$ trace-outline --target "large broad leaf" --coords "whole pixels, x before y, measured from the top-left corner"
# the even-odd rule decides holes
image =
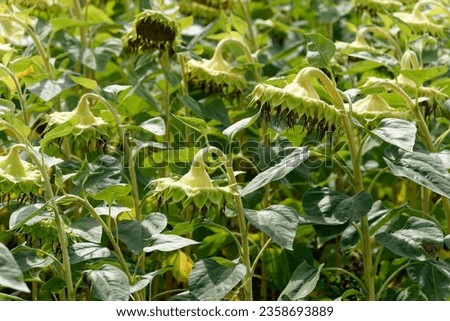
[[[409,79],[413,80],[417,86],[421,86],[425,82],[446,73],[448,71],[448,67],[446,66],[433,66],[433,67],[417,70],[402,70],[401,73],[403,75]]]
[[[81,262],[89,260],[94,259],[109,257],[111,253],[109,249],[94,243],[76,243],[69,247],[69,252],[70,260],[71,264],[75,264]]]
[[[30,291],[24,281],[21,269],[8,249],[3,243],[0,243],[0,285],[6,287],[16,290],[24,292],[29,293]]]
[[[350,219],[353,221],[357,221],[368,213],[372,207],[373,203],[373,199],[370,193],[364,192],[360,192],[354,196],[346,199],[339,203],[333,211],[333,216],[341,220]]]
[[[92,197],[95,199],[104,201],[111,206],[114,200],[122,198],[128,195],[131,191],[131,185],[127,184],[117,184],[107,187],[99,192]]]
[[[444,237],[442,232],[436,223],[417,217],[410,217],[404,227],[395,231],[389,231],[381,232],[375,235],[375,238],[378,242],[391,251],[400,256],[416,260],[423,261],[429,259],[434,259],[443,245]]]
[[[156,135],[164,135],[166,131],[166,128],[164,120],[160,117],[157,117],[146,120],[138,126],[140,127],[146,131],[147,131]]]
[[[309,152],[307,147],[300,147],[298,148],[293,148],[293,150],[290,154],[286,156],[277,164],[267,169],[263,172],[258,174],[241,192],[242,197],[243,196],[247,195],[269,183],[283,178],[301,164],[309,158]]]
[[[83,188],[88,192],[94,195],[107,188],[114,185],[120,184],[122,179],[123,169],[122,165],[119,159],[116,158],[109,155],[102,155],[90,163],[86,163],[81,167],[79,172],[72,179],[75,185]],[[79,192],[75,188],[74,193]]]
[[[396,146],[405,150],[412,152],[414,146],[417,129],[414,123],[399,119],[393,118],[386,118],[381,121],[377,129],[371,131],[374,135],[388,143]]]
[[[123,220],[118,223],[119,239],[127,245],[128,249],[137,254],[141,252],[149,243],[150,238],[154,235],[158,234],[163,231],[167,224],[167,220],[166,216],[160,213],[155,213],[148,215],[145,219],[140,222],[133,220]]]
[[[412,265],[407,268],[408,275],[411,279],[420,289],[423,295],[425,295],[428,300],[432,301],[449,300],[450,298],[450,265],[446,262],[431,260],[432,261],[423,262]]]
[[[245,214],[251,224],[268,235],[272,240],[283,248],[292,249],[294,239],[299,220],[298,213],[293,208],[282,205],[274,205],[262,210],[257,211],[255,210],[246,210]]]
[[[352,197],[343,194],[327,188],[322,188],[318,187],[307,191],[304,196],[303,201],[303,207],[307,216],[302,219],[306,220],[302,223],[311,223],[323,225],[339,225],[347,223],[349,220],[356,221],[358,220],[369,212],[372,206],[373,202],[372,196],[366,192],[361,192]]]
[[[22,272],[25,272],[31,269],[36,268],[43,268],[48,266],[54,262],[53,258],[49,256],[45,257],[38,255],[36,250],[23,246],[19,246],[11,252],[15,260],[19,266]],[[39,253],[42,255],[42,252]]]
[[[364,51],[360,51],[362,52],[352,53],[348,54],[349,56],[361,59],[379,63],[388,68],[392,70],[397,66],[398,62],[396,59],[389,55],[379,54],[372,53]]]
[[[96,211],[98,215],[102,215],[111,216],[115,221],[117,217],[118,216],[123,213],[131,212],[132,211],[130,208],[121,206],[98,206],[100,207],[96,207],[95,210]]]
[[[333,216],[334,209],[344,200],[349,197],[344,194],[340,193],[328,188],[317,187],[309,190],[304,194],[303,201],[303,208],[306,214],[305,219],[307,223],[311,223],[329,225],[335,225],[344,224],[348,219],[341,219]]]
[[[144,252],[161,251],[165,252],[177,250],[183,248],[187,246],[199,244],[201,243],[187,238],[176,235],[160,234],[156,234],[151,237],[149,242],[151,246],[144,247]]]
[[[288,284],[279,297],[278,300],[287,300],[292,301],[299,300],[304,298],[308,295],[314,290],[316,286],[320,276],[320,272],[324,264],[322,264],[317,268],[310,265],[305,261],[297,267],[292,276]]]
[[[57,80],[46,79],[40,82],[32,84],[33,85],[28,86],[28,90],[42,99],[47,102],[58,95],[63,91],[74,86],[75,84],[66,73]]]
[[[88,217],[83,217],[71,224],[70,225],[70,229],[72,233],[74,233],[87,241],[95,243],[100,243],[102,235],[102,229],[99,223],[94,218]]]
[[[336,51],[336,47],[333,42],[324,36],[320,34],[307,34],[306,37],[308,42],[307,45],[307,59],[311,66],[319,68],[325,68],[329,67],[329,62],[333,57]]]
[[[58,17],[56,18],[50,19],[50,23],[53,28],[53,32],[55,33],[60,30],[66,30],[70,28],[75,28],[92,26],[100,23],[98,22],[91,21],[77,20],[73,18],[62,17]]]
[[[18,209],[11,214],[9,222],[9,229],[16,229],[21,227],[24,225],[32,225],[37,221],[33,219],[38,216],[44,212],[45,208],[45,204],[41,203],[34,204],[23,206]],[[51,216],[48,212],[46,216]]]
[[[185,125],[199,132],[205,137],[208,133],[208,127],[204,119],[193,117],[189,117],[173,115],[173,116]]]
[[[128,300],[130,293],[130,286],[126,274],[121,270],[109,264],[105,264],[99,270],[89,270],[85,271],[85,279],[90,286],[92,293],[99,299],[103,301],[124,301]]]
[[[221,300],[227,294],[243,279],[247,272],[246,268],[242,263],[235,264],[229,261],[224,264],[221,264],[212,259],[204,259],[196,263],[189,277],[188,287],[191,294],[195,296],[198,300],[213,301]]]
[[[450,175],[442,162],[441,158],[437,154],[418,152],[409,152],[401,150],[394,150],[391,154],[384,158],[392,172],[396,176],[405,177],[423,186],[440,195],[450,198]]]
[[[73,132],[75,125],[73,122],[66,122],[62,124],[55,127],[46,133],[44,137],[40,142],[40,146],[44,146],[48,144],[52,141],[58,138],[70,135]]]
[[[83,47],[79,42],[79,41],[73,38],[71,38],[66,40],[67,52],[76,60],[80,62],[84,65],[94,70],[99,71],[103,71],[114,54],[115,56],[119,55],[122,50],[122,43],[120,39],[114,38],[109,38],[93,49]]]
[[[223,134],[227,136],[232,140],[237,133],[243,129],[248,127],[252,125],[260,115],[260,112],[259,112],[253,116],[242,119],[236,122],[230,126],[226,128],[223,132]]]

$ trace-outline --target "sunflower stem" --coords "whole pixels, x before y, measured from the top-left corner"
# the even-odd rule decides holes
[[[232,160],[227,157],[220,149],[211,146],[202,149],[194,156],[194,161],[200,161],[202,162],[207,153],[211,153],[216,154],[223,163],[226,169],[228,182],[234,193],[234,200],[237,214],[241,240],[241,250],[242,248],[241,257],[242,261],[247,270],[247,275],[243,278],[244,296],[246,301],[253,301],[252,284],[252,267],[250,257],[248,231],[244,211],[242,200],[237,187],[237,183],[233,169]]]
[[[349,116],[345,109],[343,101],[333,81],[323,72],[319,69],[312,67],[306,67],[299,72],[295,80],[299,83],[305,79],[312,77],[318,78],[323,85],[324,85],[336,108],[341,111],[341,120],[347,140],[352,165],[355,193],[364,192],[363,178],[357,144],[355,138],[352,125],[350,121]],[[371,301],[375,300],[375,285],[372,260],[372,251],[370,241],[369,223],[367,215],[364,215],[360,220],[363,257],[364,275],[365,286],[367,290],[367,299]]]

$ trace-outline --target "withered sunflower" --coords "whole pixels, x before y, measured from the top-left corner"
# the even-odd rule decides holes
[[[51,131],[54,130],[55,134],[55,139],[50,139],[60,147],[64,139],[70,146],[76,144],[77,150],[87,150],[93,143],[96,148],[99,143],[103,143],[112,133],[114,127],[109,123],[100,117],[94,116],[90,109],[91,105],[89,99],[82,97],[74,110],[69,112],[54,112],[48,116],[46,126],[44,140],[47,135],[52,136]],[[57,131],[61,131],[64,135],[58,134]]]
[[[310,81],[310,77],[306,75],[308,72],[308,67],[299,72],[293,81],[284,87],[278,87],[267,83],[259,84],[255,87],[251,94],[252,99],[250,105],[261,109],[261,116],[264,121],[270,121],[272,118],[278,122],[284,119],[289,127],[294,126],[297,120],[303,120],[304,126],[308,134],[316,131],[321,138],[326,131],[335,129],[336,124],[340,121],[341,111],[332,105],[322,100]]]
[[[249,62],[252,62],[251,54],[246,46],[240,40],[232,38],[228,38],[220,41],[217,46],[211,59],[194,60],[192,59],[188,61],[187,66],[189,78],[192,83],[203,90],[209,92],[213,92],[220,93],[232,98],[241,94],[247,87],[247,83],[244,76],[244,72],[235,70],[223,57],[223,53],[222,52],[227,44],[237,44],[244,52]]]
[[[143,52],[159,50],[161,52],[167,52],[169,56],[172,56],[176,51],[177,46],[179,42],[180,31],[177,22],[172,18],[162,12],[154,10],[145,10],[136,16],[133,22],[132,28],[125,34],[123,39],[126,47],[132,52],[142,51]]]
[[[204,215],[212,208],[216,209],[218,213],[223,210],[224,206],[228,203],[232,203],[235,193],[230,186],[220,186],[217,181],[211,179],[205,168],[205,164],[202,160],[194,159],[189,171],[178,180],[171,177],[166,177],[153,180],[150,184],[153,188],[151,193],[151,197],[157,200],[159,204],[180,204],[183,210],[191,206]]]
[[[0,156],[0,194],[3,201],[8,201],[14,199],[18,199],[22,197],[32,198],[39,193],[38,192],[42,184],[40,171],[32,164],[20,158],[20,149],[23,148],[19,145],[13,145],[6,156]]]

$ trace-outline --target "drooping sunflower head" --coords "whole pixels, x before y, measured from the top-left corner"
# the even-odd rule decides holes
[[[34,165],[20,158],[20,146],[16,145],[10,149],[8,154],[4,156],[0,156],[0,195],[2,199],[2,202],[7,202],[14,199],[24,198],[32,199],[36,195],[37,195],[41,186],[41,174]]]
[[[381,120],[385,118],[392,118],[409,119],[409,114],[404,110],[400,109],[391,107],[387,102],[381,95],[377,93],[372,93],[374,94],[369,94],[362,99],[353,104],[352,107],[353,116],[359,120],[362,124],[371,128],[376,127]]]
[[[161,52],[167,52],[171,57],[176,51],[176,49],[179,42],[180,31],[176,20],[159,11],[153,10],[145,10],[137,15],[134,20],[132,27],[124,36],[125,47],[129,48],[131,52],[136,52],[140,51],[145,52],[157,50]]]
[[[332,105],[322,100],[308,78],[296,77],[293,82],[281,87],[266,83],[258,84],[254,89],[251,94],[252,99],[250,105],[255,106],[261,110],[261,116],[264,121],[268,121],[275,120],[275,122],[285,121],[289,127],[293,127],[297,121],[302,120],[304,128],[306,129],[308,134],[316,131],[320,138],[329,130],[334,130],[336,125],[340,118],[340,111]]]
[[[402,2],[397,0],[353,0],[353,3],[356,8],[360,10],[366,10],[373,15],[374,15],[381,10],[385,9],[390,10],[395,10],[399,9],[402,5]]]
[[[160,178],[153,180],[150,184],[153,188],[151,197],[157,200],[159,204],[179,204],[183,211],[189,207],[199,212],[204,216],[210,209],[214,209],[218,212],[222,211],[227,203],[232,203],[234,194],[233,190],[228,186],[220,186],[217,181],[211,179],[205,168],[204,162],[194,160],[189,171],[179,179],[175,179],[171,177]]]
[[[413,9],[411,13],[403,12],[397,12],[393,14],[411,27],[412,31],[417,34],[421,34],[428,33],[434,36],[441,37],[444,35],[444,29],[448,22],[450,17],[449,10],[445,9],[441,10],[442,15],[443,15],[445,20],[439,22],[435,21],[422,10],[422,2],[417,2]]]
[[[90,109],[91,103],[89,99],[82,97],[74,110],[69,112],[54,112],[48,116],[46,126],[44,139],[57,144],[60,147],[64,141],[70,145],[76,145],[74,149],[81,151],[88,151],[98,147],[106,141],[108,137],[112,135],[114,127],[107,121],[101,117],[95,116]]]
[[[243,48],[247,49],[239,39],[227,39],[221,40],[217,46],[211,59],[194,60],[192,59],[188,61],[187,66],[189,78],[192,83],[196,86],[207,92],[219,93],[231,98],[241,95],[247,87],[247,83],[243,71],[238,71],[228,62],[223,57],[222,50],[227,43],[239,44]]]

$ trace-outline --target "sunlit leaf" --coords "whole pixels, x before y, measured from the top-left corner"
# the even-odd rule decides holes
[[[93,198],[97,200],[102,200],[111,205],[113,201],[124,197],[128,195],[131,191],[131,185],[127,184],[114,184],[116,185],[109,186],[94,195]]]
[[[223,134],[227,136],[232,140],[237,133],[242,130],[252,125],[258,118],[260,114],[259,112],[253,116],[242,119],[236,122],[230,126],[226,128],[223,132]]]
[[[446,73],[448,71],[448,67],[446,66],[434,66],[427,68],[423,68],[419,70],[402,70],[401,73],[403,75],[409,79],[413,80],[416,84],[417,86],[421,86],[422,85],[427,81],[431,80],[441,75]]]
[[[436,153],[416,152],[409,152],[401,150],[396,150],[390,149],[390,155],[383,158],[395,176],[405,177],[423,186],[440,195],[450,198],[450,176],[440,157]]]
[[[195,296],[198,300],[207,301],[215,301],[220,300],[223,298],[243,279],[247,272],[246,267],[241,263],[236,264],[228,261],[226,265],[219,263],[212,259],[205,259],[196,262],[189,278],[188,287],[191,294]]]
[[[96,270],[89,270],[85,271],[85,279],[90,286],[93,294],[99,299],[103,301],[124,301],[128,300],[130,293],[130,288],[127,276],[123,271],[109,264],[105,264],[100,268]]]
[[[67,73],[65,73],[57,80],[46,79],[42,81],[28,86],[28,90],[32,93],[36,95],[45,101],[49,101],[58,95],[62,92],[74,86],[75,82],[72,81]]]
[[[333,42],[324,36],[320,34],[307,34],[306,37],[308,42],[307,45],[307,59],[311,66],[319,68],[325,68],[329,67],[329,63],[333,57],[336,51],[336,47]]]
[[[144,252],[160,251],[165,252],[177,250],[183,248],[187,246],[195,245],[201,243],[191,239],[185,238],[177,235],[159,234],[155,234],[150,238],[149,242],[150,246],[144,247]]]
[[[23,292],[29,293],[30,291],[27,286],[23,279],[22,271],[15,260],[13,256],[8,249],[3,243],[0,243],[0,285],[6,287]]]
[[[81,262],[94,259],[98,259],[102,258],[109,257],[111,253],[109,249],[94,243],[75,243],[69,247],[69,252],[70,260],[71,264],[75,264]]]
[[[274,205],[262,210],[246,210],[245,215],[252,225],[264,232],[276,243],[283,248],[292,249],[297,227],[299,220],[298,213],[292,208],[282,205]]]
[[[416,260],[423,261],[432,258],[434,259],[442,246],[444,241],[444,237],[442,232],[435,222],[416,217],[410,217],[404,227],[394,231],[389,231],[381,232],[375,235],[375,240],[391,251],[400,256]]]
[[[320,276],[320,272],[324,264],[321,264],[318,268],[310,266],[307,262],[301,263],[294,272],[288,284],[279,297],[278,300],[284,300],[294,301],[299,300],[304,298],[308,295],[314,290],[316,286]]]
[[[166,126],[164,120],[160,117],[156,117],[145,121],[138,126],[140,127],[147,131],[156,135],[164,135],[166,131]]]
[[[259,174],[241,191],[241,195],[243,196],[247,195],[269,183],[283,178],[301,164],[308,159],[309,155],[309,150],[305,147],[299,147],[297,148],[292,148],[293,151],[282,159],[279,163],[267,169],[263,172]]]
[[[208,127],[205,121],[205,120],[198,118],[194,117],[190,117],[180,116],[175,115],[173,116],[187,126],[199,132],[206,137],[207,133]]]
[[[98,84],[97,83],[95,80],[83,77],[78,77],[71,74],[69,75],[71,80],[85,88],[93,90],[95,90],[98,88]]]
[[[379,127],[371,131],[374,135],[388,143],[396,146],[405,150],[412,152],[414,146],[417,129],[415,124],[404,120],[393,118],[387,118],[380,121]]]

